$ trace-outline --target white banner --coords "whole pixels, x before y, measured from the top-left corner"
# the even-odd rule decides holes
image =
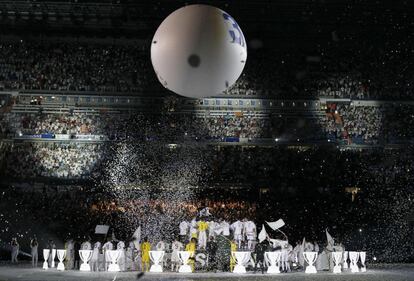
[[[70,135],[68,134],[55,134],[55,139],[60,140],[68,140],[70,139]]]
[[[109,227],[108,225],[96,225],[95,232],[95,234],[102,234],[106,235],[108,233]]]

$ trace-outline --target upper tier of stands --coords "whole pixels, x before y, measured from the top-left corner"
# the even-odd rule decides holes
[[[224,95],[251,96],[294,99],[301,98],[310,99],[324,97],[363,99],[413,99],[413,83],[411,83],[414,73],[410,58],[412,48],[410,40],[402,41],[388,41],[377,48],[372,48],[372,42],[357,42],[345,38],[339,42],[324,42],[308,52],[299,48],[283,49],[250,50],[244,73],[237,82]],[[85,44],[73,42],[45,42],[21,41],[8,43],[4,42],[0,44],[0,90],[44,90],[67,91],[122,92],[141,94],[156,93],[166,93],[157,80],[147,51],[143,51],[142,46],[132,45],[113,45]]]

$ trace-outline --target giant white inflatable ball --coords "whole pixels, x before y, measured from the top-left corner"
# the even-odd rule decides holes
[[[153,38],[151,46],[151,62],[159,80],[164,87],[180,95],[195,98],[205,97],[219,94],[235,83],[242,72],[247,58],[247,50],[246,41],[240,28],[236,22],[229,14],[215,7],[197,4],[183,7],[170,14],[159,26]]]

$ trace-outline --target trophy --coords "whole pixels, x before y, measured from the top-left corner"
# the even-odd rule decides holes
[[[334,264],[333,273],[341,273],[341,266],[340,264],[342,260],[343,253],[341,252],[332,252],[332,257]]]
[[[62,249],[58,249],[57,251],[57,255],[59,262],[57,268],[57,270],[64,271],[65,269],[64,263],[63,262],[66,256],[66,250]]]
[[[92,256],[92,250],[79,250],[79,254],[81,259],[83,262],[80,267],[80,271],[91,271],[91,269],[89,263],[88,263]]]
[[[44,261],[43,265],[43,269],[47,270],[48,268],[48,259],[50,252],[50,250],[48,249],[44,249],[43,252]]]
[[[273,252],[265,252],[265,256],[270,263],[270,265],[267,270],[267,273],[272,274],[276,274],[280,273],[279,265],[281,256],[281,252],[280,251],[277,251]]]
[[[183,265],[180,266],[179,271],[181,273],[191,273],[192,271],[191,267],[188,264],[189,259],[191,254],[191,252],[185,251],[180,251],[178,252],[180,260],[182,261]]]
[[[108,272],[118,272],[120,271],[120,267],[119,267],[118,263],[117,263],[120,256],[121,252],[117,250],[107,250],[106,253],[109,260],[111,262],[109,266],[108,267]]]
[[[365,259],[366,261],[366,252],[359,252],[359,254],[361,262],[361,272],[366,272]]]
[[[354,272],[359,272],[359,268],[358,267],[357,262],[359,258],[359,252],[350,251],[349,253],[350,263],[351,272],[356,273]]]
[[[154,272],[158,273],[163,272],[162,266],[159,264],[162,260],[164,256],[165,252],[166,251],[151,251],[149,252],[150,256],[151,260],[152,260],[153,264],[150,269],[150,272]]]
[[[246,264],[249,262],[251,253],[250,252],[234,251],[236,252],[232,252],[232,254],[235,260],[236,260],[236,264],[234,268],[233,273],[236,273],[241,274],[246,273],[245,263]]]
[[[313,264],[315,263],[317,258],[318,254],[317,252],[304,252],[303,255],[305,260],[308,264],[308,265],[305,270],[305,273],[312,274],[317,273],[316,268]]]

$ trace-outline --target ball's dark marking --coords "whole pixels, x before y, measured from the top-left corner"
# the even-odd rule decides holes
[[[199,56],[195,54],[193,54],[188,57],[188,63],[189,63],[191,67],[198,67],[200,65],[201,61]]]
[[[157,43],[156,39],[154,42],[153,40],[153,44],[156,44]]]
[[[243,60],[241,60],[241,63],[245,63],[245,61]]]

